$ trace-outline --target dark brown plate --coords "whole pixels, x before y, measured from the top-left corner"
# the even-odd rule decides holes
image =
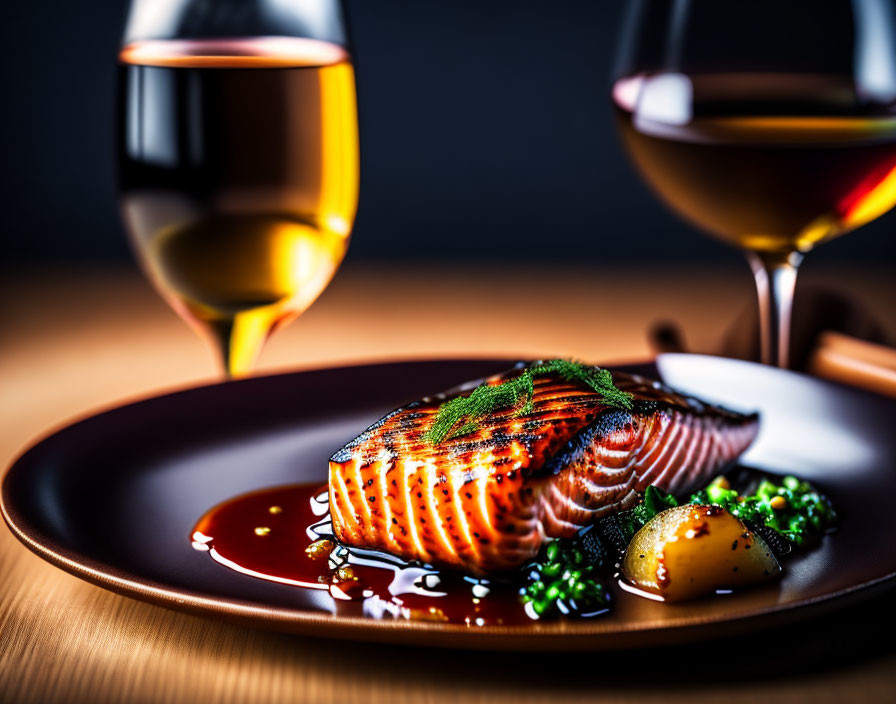
[[[540,623],[518,627],[470,627],[422,622],[380,621],[332,616],[328,595],[263,581],[225,569],[191,547],[187,536],[197,517],[214,504],[241,493],[270,485],[326,480],[326,460],[332,451],[382,414],[405,401],[508,367],[507,361],[424,361],[337,368],[258,378],[189,390],[128,405],[71,425],[34,445],[9,469],[2,486],[2,514],[14,533],[33,551],[62,568],[100,586],[162,605],[268,628],[329,637],[494,649],[621,648],[672,643],[738,633],[804,617],[874,593],[896,576],[896,543],[882,527],[891,515],[896,486],[896,403],[887,399],[744,362],[689,355],[665,355],[656,364],[671,385],[744,410],[757,408],[764,414],[761,437],[745,459],[748,464],[775,472],[791,471],[818,483],[833,499],[843,518],[842,528],[811,553],[787,561],[785,578],[779,584],[679,605],[665,605],[620,592],[612,615],[587,621]]]

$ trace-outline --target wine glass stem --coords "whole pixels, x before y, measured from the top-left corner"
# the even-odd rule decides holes
[[[212,339],[212,343],[220,356],[226,378],[231,379],[239,378],[250,374],[261,349],[273,325],[272,315],[263,308],[238,313],[229,318],[223,318],[208,324]]]
[[[761,360],[765,364],[785,368],[789,366],[791,316],[795,284],[798,269],[803,257],[798,251],[787,254],[748,252],[747,255],[755,278],[759,299]]]

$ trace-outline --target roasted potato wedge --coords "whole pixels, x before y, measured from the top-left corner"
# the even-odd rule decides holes
[[[624,556],[622,570],[624,577],[640,589],[656,594],[671,602],[685,600],[723,588],[733,588],[776,578],[781,574],[781,568],[773,553],[759,536],[748,530],[741,521],[720,507],[689,504],[668,509],[655,516],[635,535]]]

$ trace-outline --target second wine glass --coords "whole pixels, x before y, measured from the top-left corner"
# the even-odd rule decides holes
[[[216,346],[228,376],[248,374],[264,341],[273,330],[305,310],[330,282],[346,251],[357,206],[359,161],[354,76],[338,0],[219,0],[212,4],[198,0],[134,0],[120,56],[119,115],[120,188],[122,213],[141,263],[164,298]]]
[[[630,4],[612,93],[621,139],[644,179],[672,209],[709,234],[746,250],[759,288],[762,359],[767,364],[788,365],[790,315],[797,268],[804,254],[822,242],[852,230],[883,214],[896,203],[896,9],[892,0],[787,0],[636,0]]]

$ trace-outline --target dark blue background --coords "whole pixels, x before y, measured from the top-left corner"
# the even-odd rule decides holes
[[[623,0],[348,0],[348,10],[355,42],[362,135],[362,199],[350,255],[352,259],[390,258],[464,260],[469,258],[580,261],[690,259],[736,260],[739,254],[703,237],[663,209],[639,182],[616,143],[607,92]],[[114,137],[115,62],[126,2],[71,2],[34,0],[5,7],[1,26],[3,103],[0,113],[2,201],[0,224],[5,261],[128,257],[115,202]],[[858,233],[823,246],[812,258],[890,260],[896,256],[896,217],[891,213]]]

